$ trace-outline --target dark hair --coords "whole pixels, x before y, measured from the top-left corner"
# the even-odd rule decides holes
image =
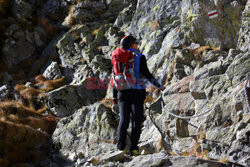
[[[124,37],[123,37],[121,41],[120,42],[121,47],[124,49],[129,49],[134,42],[136,42],[136,38],[132,37],[134,36],[129,35]]]

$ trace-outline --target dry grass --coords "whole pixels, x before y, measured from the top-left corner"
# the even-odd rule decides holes
[[[79,40],[80,39],[80,35],[76,32],[72,32],[72,33],[75,38],[75,40]]]
[[[108,99],[104,98],[105,99],[100,100],[100,104],[101,103],[106,107],[110,109],[112,109],[112,102],[113,100],[112,99]]]
[[[173,61],[170,66],[169,72],[167,77],[164,83],[164,85],[168,84],[172,79],[173,77],[175,66],[176,62],[175,64],[175,61]]]
[[[14,114],[20,116],[24,117],[27,116],[37,116],[41,115],[35,112],[29,108],[23,105],[21,102],[17,101],[2,101],[4,102],[0,102],[0,111],[6,115]]]
[[[69,14],[65,19],[64,21],[65,25],[70,26],[75,24],[75,18],[73,14]]]
[[[96,36],[99,31],[97,28],[96,30],[94,30],[90,33],[94,36]]]
[[[69,8],[68,16],[64,19],[64,23],[68,26],[71,26],[75,24],[75,16],[73,15],[74,11],[75,5],[71,5]]]
[[[39,144],[45,146],[43,147],[48,147],[49,140],[49,136],[44,132],[39,131],[33,128],[26,125],[5,121],[0,120],[0,128],[2,133],[0,135],[0,142],[5,144],[3,148],[2,148],[5,154],[4,154],[2,158],[6,160],[11,164],[16,164],[22,162],[33,162],[35,161],[31,158],[33,157],[32,151],[38,150],[38,149],[34,147]],[[41,157],[41,159],[45,159],[44,155]]]
[[[83,38],[80,42],[81,45],[85,45],[86,43],[86,42]]]
[[[27,99],[26,103],[27,103],[29,108],[34,111],[35,111],[34,98],[40,96],[38,95],[42,92],[40,90],[30,87],[27,88],[23,85],[17,85],[15,88],[15,90],[19,91],[20,94],[26,101]]]
[[[71,5],[69,8],[68,14],[73,14],[74,12],[75,5]]]
[[[151,29],[154,31],[159,28],[159,24],[158,21],[154,20],[152,23]]]
[[[102,46],[98,46],[97,48],[99,52],[100,51],[101,53],[102,49]]]
[[[47,92],[58,88],[63,86],[67,84],[67,78],[64,76],[58,79],[54,80],[44,80],[41,75],[38,76],[34,79],[37,81],[38,81],[35,85],[35,86],[40,87],[41,92]],[[39,80],[39,79],[40,76],[40,79],[43,79],[41,80]]]
[[[46,78],[41,74],[35,77],[35,82],[37,83],[41,82],[46,81]]]
[[[82,58],[81,61],[82,64],[84,64],[88,61],[84,58]]]
[[[200,46],[202,47],[199,47],[195,49],[189,49],[189,52],[193,54],[197,60],[201,59],[202,57],[202,53],[209,50],[219,50],[219,47],[204,46]]]
[[[151,96],[153,95],[147,95],[145,100],[144,103],[152,103],[156,100]]]
[[[219,158],[219,162],[224,163],[226,163],[230,162],[228,159],[224,158],[220,159]]]
[[[31,110],[23,105],[21,102],[15,101],[5,101],[0,103],[0,145],[5,147],[1,147],[1,151],[5,152],[1,157],[0,162],[0,166],[10,166],[15,165],[21,163],[29,162],[30,163],[34,162],[38,162],[46,158],[47,154],[45,150],[48,150],[49,146],[49,137],[54,131],[56,124],[57,119],[51,116],[43,116],[40,114]],[[36,145],[41,145],[41,148],[37,148]],[[23,87],[20,84],[19,87]]]

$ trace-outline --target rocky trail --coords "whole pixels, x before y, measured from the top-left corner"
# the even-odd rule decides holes
[[[135,0],[0,0],[0,128],[0,167],[71,167],[90,166],[147,167],[151,166],[190,167],[250,167],[250,67],[249,32],[250,0]],[[144,53],[150,70],[160,83],[165,85],[166,89],[162,93],[151,85],[147,83],[147,95],[144,106],[145,110],[144,119],[139,145],[141,156],[129,156],[116,149],[116,132],[119,121],[119,114],[112,111],[112,90],[109,85],[112,67],[110,57],[113,50],[119,46],[119,42],[123,36],[131,33],[139,42],[140,51]],[[128,129],[127,143],[129,144],[131,127]]]

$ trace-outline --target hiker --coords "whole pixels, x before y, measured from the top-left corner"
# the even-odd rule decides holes
[[[149,71],[146,62],[146,58],[143,54],[139,52],[138,48],[138,44],[133,36],[130,35],[123,37],[120,43],[121,47],[116,49],[112,52],[111,60],[113,65],[113,74],[112,81],[114,86],[113,93],[113,106],[118,103],[119,108],[120,118],[119,124],[117,132],[117,149],[125,152],[127,131],[129,125],[130,119],[130,114],[132,114],[131,120],[132,122],[131,142],[130,151],[130,155],[135,156],[139,154],[138,142],[140,137],[141,131],[141,127],[143,120],[143,107],[144,101],[146,97],[145,82],[144,83],[145,78],[149,81],[155,86],[162,91],[166,88],[158,82]]]

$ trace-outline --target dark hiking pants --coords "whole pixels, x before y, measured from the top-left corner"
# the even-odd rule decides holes
[[[131,115],[132,127],[131,138],[131,142],[130,151],[137,150],[138,150],[138,146],[137,145],[140,137],[141,131],[141,127],[143,119],[143,106],[146,95],[146,93],[145,89],[141,90],[129,90],[119,91],[118,94],[118,100],[120,116],[120,120],[118,128],[118,140],[117,147],[119,150],[123,150],[126,146],[126,140],[127,130],[129,126],[130,118],[130,113]]]

